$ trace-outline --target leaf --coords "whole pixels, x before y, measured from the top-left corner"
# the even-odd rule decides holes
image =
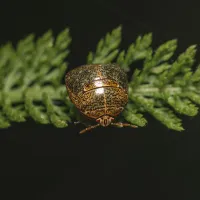
[[[61,115],[60,117],[57,115],[54,107],[55,107],[50,97],[47,93],[44,93],[43,95],[44,103],[46,107],[48,116],[50,120],[53,125],[59,128],[63,128],[67,126],[66,120],[62,119],[61,120]],[[59,109],[58,107],[57,109]]]
[[[124,112],[123,113],[124,118],[129,122],[138,126],[143,127],[147,124],[147,120],[145,119],[141,113],[137,113],[138,111],[136,107],[132,105],[128,104]]]
[[[119,26],[110,33],[107,33],[105,37],[101,39],[97,45],[96,51],[95,53],[91,52],[89,52],[87,59],[87,63],[89,64],[94,63],[92,64],[97,64],[102,63],[100,64],[108,63],[112,62],[116,57],[119,51],[117,48],[118,48],[121,41],[121,26]]]
[[[64,99],[60,94],[62,84],[63,76],[67,68],[67,65],[65,59],[69,53],[68,47],[71,41],[69,33],[69,29],[65,29],[54,39],[51,29],[41,37],[34,41],[34,34],[29,35],[18,43],[15,50],[10,43],[4,46],[0,50],[0,111],[1,115],[0,124],[0,128],[5,128],[9,126],[11,121],[18,122],[24,122],[28,117],[32,117],[36,122],[44,124],[52,123],[58,127],[65,127],[71,119],[68,113],[62,113],[66,110],[61,107],[56,108],[57,110],[53,115],[50,108],[55,106],[52,98],[59,100],[64,104]],[[41,98],[45,93],[50,95],[48,100]]]
[[[125,71],[129,71],[130,69],[130,65],[134,62],[138,60],[144,59],[148,56],[151,51],[150,44],[151,46],[152,38],[152,34],[150,33],[145,35],[142,37],[143,36],[139,36],[136,40],[136,42],[131,44],[128,49],[126,55],[124,50],[122,51],[121,52],[118,57],[117,62]]]

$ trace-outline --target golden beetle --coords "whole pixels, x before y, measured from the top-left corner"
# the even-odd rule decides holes
[[[66,86],[70,99],[83,115],[91,119],[96,120],[97,124],[86,128],[79,133],[83,133],[96,127],[101,126],[105,127],[109,125],[112,125],[120,127],[128,126],[136,128],[136,126],[126,123],[117,122],[115,123],[113,122],[115,117],[119,115],[123,110],[128,101],[128,85],[127,76],[125,72],[121,69],[119,65],[115,64],[92,64],[90,65],[84,65],[76,68],[70,71],[66,75]]]

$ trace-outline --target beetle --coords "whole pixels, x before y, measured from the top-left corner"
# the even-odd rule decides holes
[[[106,126],[113,125],[119,127],[130,126],[128,127],[136,128],[137,126],[126,123],[117,122],[113,122],[115,118],[124,110],[124,108],[128,101],[128,82],[126,73],[122,70],[118,64],[91,64],[87,65],[83,65],[71,70],[67,73],[65,78],[67,91],[72,102],[78,109],[82,114],[90,119],[96,120],[97,124],[86,128],[80,132],[80,134],[84,133],[99,126],[108,127]]]

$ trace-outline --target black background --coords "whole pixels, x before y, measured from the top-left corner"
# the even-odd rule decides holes
[[[200,186],[199,173],[200,167],[199,162],[200,152],[199,115],[193,118],[183,117],[183,123],[186,130],[180,133],[168,129],[150,116],[146,115],[149,122],[145,128],[134,129],[128,128],[121,129],[111,128],[100,128],[81,136],[77,132],[84,127],[71,125],[65,129],[57,129],[50,125],[40,125],[30,120],[23,124],[15,124],[7,130],[0,130],[0,199],[4,200],[16,198],[27,199],[76,199],[80,198],[107,199],[114,199],[118,197],[122,199],[146,199],[173,200],[181,199],[192,200],[199,199],[198,191]],[[9,40],[15,45],[18,41],[33,31],[38,37],[51,28],[57,34],[67,26],[71,29],[72,38],[71,53],[69,57],[70,69],[74,67],[85,63],[88,50],[94,50],[99,39],[120,24],[123,24],[123,36],[122,47],[126,48],[140,34],[153,32],[154,38],[153,46],[156,47],[167,40],[175,38],[179,38],[179,47],[177,52],[183,52],[190,44],[200,44],[200,3],[193,1],[146,1],[142,0],[136,1],[111,1],[101,0],[67,1],[2,1],[0,7],[0,45]],[[198,51],[197,61],[200,57]]]

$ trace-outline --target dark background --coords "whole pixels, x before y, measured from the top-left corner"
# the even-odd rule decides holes
[[[40,125],[30,120],[23,124],[14,124],[10,129],[0,130],[0,199],[4,200],[16,198],[27,199],[76,199],[80,198],[107,199],[114,199],[118,197],[122,199],[135,199],[139,200],[148,199],[171,200],[179,199],[194,200],[199,199],[198,191],[200,186],[199,173],[200,167],[199,163],[200,153],[199,115],[193,118],[183,117],[183,123],[186,130],[180,133],[168,129],[150,116],[146,115],[149,122],[145,128],[133,129],[129,128],[119,129],[110,127],[104,129],[100,128],[81,136],[77,134],[82,127],[72,125],[65,129],[57,129],[50,125]],[[85,63],[88,50],[94,50],[100,38],[120,24],[123,24],[123,36],[122,47],[126,48],[140,34],[153,32],[154,38],[153,46],[156,47],[167,40],[175,38],[179,38],[179,47],[177,52],[183,52],[190,44],[200,44],[200,3],[193,1],[160,1],[156,2],[143,0],[135,1],[108,1],[104,0],[64,1],[1,1],[0,10],[0,45],[10,40],[15,44],[21,39],[33,31],[38,37],[51,28],[56,35],[66,27],[70,27],[72,36],[71,55],[69,56],[70,68],[80,65]],[[197,61],[200,55],[198,51]]]

